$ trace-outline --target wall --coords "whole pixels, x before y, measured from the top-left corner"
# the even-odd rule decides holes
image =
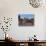
[[[44,40],[45,38],[45,33],[46,35],[45,30],[45,17],[46,13],[44,12],[46,12],[46,8],[41,8],[43,7],[37,8],[32,8],[30,5],[28,0],[0,0],[0,20],[2,16],[3,18],[4,16],[8,17],[12,17],[13,19],[12,25],[10,31],[8,31],[9,36],[13,38],[13,39],[20,40],[26,40],[30,38],[28,37],[32,37],[35,33],[36,34],[38,39],[40,40]],[[19,13],[31,13],[35,14],[35,25],[30,27],[19,27],[18,24],[18,18],[17,18]],[[0,35],[2,35],[1,33],[3,32],[1,30]],[[0,37],[1,40],[2,38],[5,39],[1,36]]]

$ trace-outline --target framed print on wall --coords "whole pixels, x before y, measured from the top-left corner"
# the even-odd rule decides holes
[[[21,26],[34,26],[34,14],[18,14],[18,25]]]
[[[42,6],[43,2],[43,0],[29,0],[29,4],[34,8],[40,8],[38,7]]]

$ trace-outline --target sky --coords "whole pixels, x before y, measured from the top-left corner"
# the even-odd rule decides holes
[[[34,18],[34,15],[32,14],[20,14],[21,18],[25,19],[24,18],[24,17],[28,19]]]

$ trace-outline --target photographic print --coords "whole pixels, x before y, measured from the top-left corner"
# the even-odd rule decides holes
[[[33,26],[34,24],[34,15],[32,14],[19,14],[18,17],[18,25],[21,26]]]

